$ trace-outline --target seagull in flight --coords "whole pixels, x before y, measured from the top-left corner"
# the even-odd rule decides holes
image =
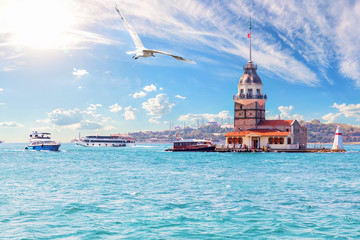
[[[134,54],[131,58],[137,59],[140,57],[151,57],[149,56],[155,57],[154,53],[162,54],[170,56],[178,60],[186,62],[195,64],[196,62],[197,61],[185,59],[179,56],[174,55],[163,51],[158,50],[154,50],[148,49],[144,47],[142,42],[135,30],[133,28],[126,20],[121,13],[117,6],[115,8],[118,13],[123,21],[127,30],[129,33],[136,46],[136,50],[131,52],[127,52],[127,54]]]

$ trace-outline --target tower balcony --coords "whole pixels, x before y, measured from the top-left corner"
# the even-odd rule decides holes
[[[257,65],[250,62],[246,65],[243,65],[243,70],[252,69],[257,70]]]
[[[237,100],[254,99],[265,99],[265,100],[267,99],[267,95],[265,94],[266,95],[260,94],[250,94],[246,93],[248,94],[236,94],[233,96],[233,100]]]

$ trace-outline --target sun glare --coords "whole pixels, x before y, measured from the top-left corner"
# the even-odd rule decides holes
[[[42,0],[20,1],[14,0],[9,2],[6,6],[2,8],[2,21],[5,26],[5,32],[8,33],[11,40],[11,44],[20,47],[43,48],[59,48],[65,46],[71,42],[71,34],[69,34],[70,30],[75,26],[76,20],[70,7],[67,3],[67,1],[55,0]]]

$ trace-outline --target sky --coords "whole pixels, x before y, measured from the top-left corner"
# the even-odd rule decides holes
[[[252,60],[263,83],[263,91],[268,97],[266,104],[266,118],[294,119],[309,121],[317,119],[324,123],[344,123],[359,126],[360,116],[360,27],[360,1],[330,1],[258,0],[248,1],[186,0],[178,1],[156,0],[121,0],[117,1],[99,0],[0,0],[0,139],[9,142],[27,142],[29,134],[34,130],[50,132],[55,140],[66,142],[81,135],[123,133],[151,130],[167,130],[172,125],[183,125],[195,127],[203,121],[233,122],[233,95],[237,93],[237,85],[243,73],[243,67],[249,59],[249,48],[248,30],[250,14],[252,27]],[[189,64],[164,55],[134,60],[127,52],[135,50],[135,45],[115,9],[115,4],[137,32],[146,48],[165,51],[189,59],[195,60],[198,64]]]

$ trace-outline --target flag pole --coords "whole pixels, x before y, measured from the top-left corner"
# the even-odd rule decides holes
[[[253,62],[251,60],[251,16],[250,14],[249,29],[249,50],[250,48],[249,55],[249,62]]]

